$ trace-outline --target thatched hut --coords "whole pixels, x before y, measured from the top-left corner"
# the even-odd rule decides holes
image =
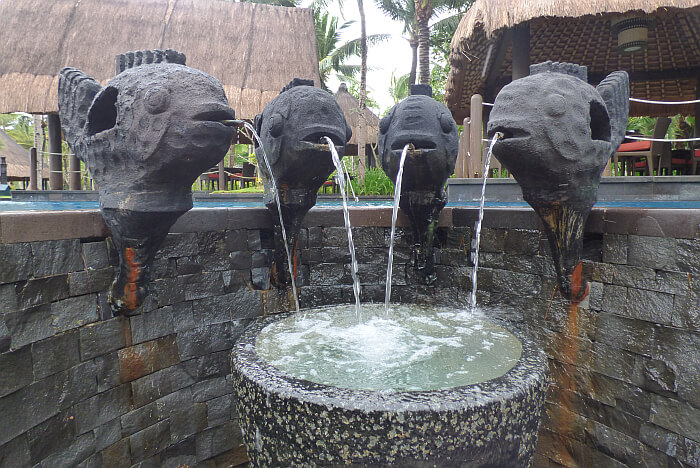
[[[0,130],[0,157],[6,157],[8,180],[22,182],[27,185],[30,179],[30,153],[16,142],[2,130]],[[49,172],[48,167],[43,167],[43,180],[47,181],[49,177]]]
[[[350,94],[345,83],[341,83],[338,90],[334,96],[336,101],[343,111],[346,119],[352,130],[352,136],[346,147],[346,154],[351,155],[358,155],[358,143],[360,119],[361,117],[359,105],[359,100]],[[366,130],[366,144],[365,155],[373,155],[373,147],[376,148],[378,138],[379,118],[370,110],[366,108],[364,112],[364,122]]]
[[[126,51],[173,48],[186,54],[188,65],[207,72],[221,81],[231,104],[239,118],[253,118],[294,76],[320,82],[313,15],[310,9],[273,7],[268,5],[206,0],[3,0],[0,4],[0,43],[4,44],[0,51],[0,113],[19,111],[44,114],[57,112],[57,95],[58,73],[64,66],[72,66],[80,69],[104,83],[115,74],[115,56]]]
[[[631,97],[662,101],[684,101],[698,99],[700,91],[700,0],[602,0],[593,2],[552,0],[477,0],[463,18],[451,43],[451,69],[446,88],[446,101],[455,118],[460,121],[469,114],[470,99],[473,94],[481,94],[487,102],[492,102],[498,91],[512,79],[527,75],[529,64],[550,60],[577,63],[588,67],[589,81],[596,82],[612,71],[625,69],[631,76]],[[647,41],[643,50],[633,53],[618,52],[618,20],[630,15],[641,18],[646,25]],[[692,114],[696,112],[695,105],[663,106],[632,102],[630,115],[669,115],[679,113]]]

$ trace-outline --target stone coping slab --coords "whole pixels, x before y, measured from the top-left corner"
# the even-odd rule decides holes
[[[109,232],[102,219],[99,210],[80,210],[76,211],[37,211],[0,213],[0,243],[14,243],[78,238],[103,238],[109,236]],[[700,209],[594,208],[586,225],[586,232],[618,234],[629,234],[658,237],[700,238]],[[245,228],[249,229],[272,228],[272,219],[268,209],[260,207],[245,207],[241,208],[194,208],[181,217],[170,230],[175,233],[225,230]],[[484,226],[494,228],[517,229],[540,229],[541,223],[531,208],[495,208],[486,208],[484,216]],[[391,227],[391,207],[350,207],[351,224],[355,227]],[[441,211],[439,226],[473,227],[478,218],[477,208],[447,207]],[[345,226],[341,207],[313,207],[304,220],[304,226]],[[400,213],[396,225],[403,227],[409,226],[407,217]]]

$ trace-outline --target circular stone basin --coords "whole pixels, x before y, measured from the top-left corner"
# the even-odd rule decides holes
[[[382,306],[365,304],[359,320],[352,306],[337,306],[269,317],[249,327],[237,343],[232,357],[239,421],[252,467],[289,466],[512,467],[528,467],[534,450],[547,381],[546,355],[529,340],[471,312],[412,306],[394,306],[387,314]]]

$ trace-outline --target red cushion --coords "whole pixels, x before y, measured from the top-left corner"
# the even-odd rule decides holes
[[[651,146],[651,142],[649,141],[640,140],[635,142],[625,143],[621,144],[617,151],[619,152],[632,151],[642,151],[649,150]]]
[[[695,158],[696,157],[700,157],[700,149],[696,149],[694,153]]]
[[[643,161],[639,162],[635,162],[634,165],[635,168],[646,168],[647,166],[647,165],[646,161]]]
[[[214,179],[218,180],[219,176],[218,174],[208,174],[209,179]]]
[[[691,164],[691,160],[680,158],[672,158],[671,163],[674,165],[687,165]]]

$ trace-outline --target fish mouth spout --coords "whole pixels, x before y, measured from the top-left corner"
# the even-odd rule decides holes
[[[433,150],[437,149],[437,144],[435,140],[431,138],[422,136],[403,136],[395,139],[391,145],[391,151],[397,151],[401,152],[406,145],[411,145],[409,148],[410,151],[420,151]]]
[[[345,144],[344,138],[335,129],[327,128],[320,129],[314,129],[307,133],[300,140],[303,146],[312,145],[316,149],[324,151],[330,151],[327,138],[331,140],[334,146],[337,148],[343,147]]]
[[[215,122],[220,123],[223,125],[227,125],[222,121],[230,121],[235,120],[235,111],[231,108],[222,104],[215,103],[204,106],[202,110],[193,116],[193,120],[204,122]]]
[[[530,137],[530,132],[518,126],[506,125],[495,125],[493,126],[489,125],[488,133],[487,134],[489,139],[492,139],[499,134],[501,135],[498,141],[503,142],[517,140],[522,140]]]

